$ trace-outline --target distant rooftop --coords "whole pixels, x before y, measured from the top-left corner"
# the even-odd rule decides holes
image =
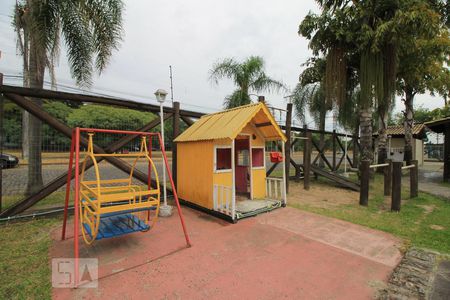
[[[404,129],[404,125],[396,125],[392,126],[388,126],[386,130],[387,135],[389,135],[393,137],[403,137],[405,133]],[[426,128],[426,126],[422,123],[417,123],[419,124],[414,124],[412,129],[413,135],[414,138],[421,139],[425,138]],[[378,135],[378,133],[377,133],[373,135]]]

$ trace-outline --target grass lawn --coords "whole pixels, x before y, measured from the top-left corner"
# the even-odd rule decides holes
[[[49,232],[55,225],[60,223],[60,218],[50,218],[0,225],[0,299],[51,299],[51,274],[48,253],[51,242]]]
[[[383,197],[383,176],[377,175],[374,181],[371,182],[370,190],[369,207],[364,207],[353,204],[348,204],[329,207],[325,208],[299,203],[291,204],[293,207],[319,214],[340,219],[390,233],[404,239],[412,245],[425,248],[436,250],[440,252],[450,254],[450,201],[424,193],[419,193],[418,197],[409,200],[409,189],[403,188],[402,192],[402,205],[400,213],[390,212],[390,197]],[[319,182],[315,181],[311,184],[325,184],[323,178]],[[404,177],[403,180],[408,180],[408,177]]]
[[[64,206],[65,196],[65,191],[61,191],[59,192],[55,192],[51,194],[47,197],[32,207],[31,209],[36,210],[48,208],[53,207],[62,207]],[[14,204],[24,199],[25,197],[21,195],[19,196],[3,196],[2,201],[2,209],[5,210]],[[71,193],[70,202],[71,205],[73,203],[72,199],[73,193]]]

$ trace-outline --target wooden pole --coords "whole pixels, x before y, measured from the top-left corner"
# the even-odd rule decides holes
[[[401,186],[402,168],[403,162],[393,162],[392,165],[393,165],[392,176],[392,196],[391,207],[391,211],[400,211],[401,205]]]
[[[332,135],[332,151],[333,149],[332,164],[333,167],[332,171],[336,171],[336,154],[337,150],[336,143],[336,131],[334,128]]]
[[[174,102],[173,103],[173,130],[172,151],[172,176],[174,183],[175,187],[177,187],[177,145],[174,141],[176,137],[180,134],[180,103],[176,101]]]
[[[387,159],[386,162],[387,163],[390,165],[386,167],[385,166],[383,171],[384,173],[384,196],[390,196],[391,194],[391,190],[392,172],[392,161],[389,159]]]
[[[354,135],[356,136],[353,136],[353,154],[352,152],[353,160],[353,168],[358,168],[359,164],[359,149],[358,136]]]
[[[443,177],[443,181],[446,182],[450,183],[450,124],[446,124],[444,134],[445,134],[444,139],[444,166]]]
[[[310,187],[310,179],[311,159],[311,151],[312,147],[311,143],[312,133],[308,131],[306,134],[307,140],[305,140],[304,147],[304,157],[303,161],[304,167],[304,189],[309,191]]]
[[[34,88],[26,88],[7,85],[0,86],[0,92],[6,94],[14,94],[29,97],[44,99],[48,99],[66,101],[68,100],[81,103],[87,102],[92,103],[112,105],[116,106],[129,108],[144,111],[150,111],[156,113],[160,111],[159,105],[157,105],[127,100],[109,97],[105,97],[71,93],[65,92]],[[180,110],[180,115],[196,118],[202,117],[205,113],[184,110]],[[168,107],[164,108],[165,113],[173,113],[172,108]]]
[[[3,138],[4,134],[3,132],[4,112],[4,98],[2,94],[0,94],[0,155],[4,154],[3,153]],[[3,194],[2,187],[2,168],[0,164],[0,214],[2,211],[2,192]],[[3,73],[0,73],[0,86],[4,85],[3,84]]]
[[[415,167],[410,169],[410,198],[413,198],[418,196],[418,161],[416,160],[412,160],[411,162]]]
[[[362,160],[360,164],[360,182],[361,180],[360,187],[360,199],[359,204],[363,206],[368,206],[369,190],[370,169],[370,160]]]
[[[293,104],[288,102],[287,106],[286,123],[286,128],[285,132],[287,140],[285,146],[285,162],[284,160],[286,177],[285,179],[286,185],[285,193],[289,193],[289,181],[290,169],[290,165],[291,155],[290,157],[291,149],[291,128],[292,114]]]

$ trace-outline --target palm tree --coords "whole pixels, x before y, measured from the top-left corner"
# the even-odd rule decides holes
[[[118,48],[122,33],[122,18],[123,4],[121,0],[110,0],[106,1],[94,0],[48,0],[44,1],[32,0],[17,1],[14,10],[13,25],[18,37],[18,48],[23,58],[24,84],[32,88],[43,88],[45,70],[47,69],[53,82],[55,82],[54,71],[55,62],[59,56],[60,41],[62,36],[65,43],[70,70],[78,85],[89,87],[92,83],[92,74],[94,69],[102,72],[108,63],[113,51]],[[29,158],[27,194],[31,194],[39,190],[42,186],[41,148],[42,144],[41,131],[42,123],[33,116],[29,116],[29,123],[27,135],[29,146]],[[32,99],[36,104],[41,105],[42,99]]]
[[[228,58],[214,64],[212,69],[210,71],[210,80],[216,84],[218,84],[219,79],[227,78],[232,79],[234,83],[238,88],[229,96],[225,98],[224,103],[225,108],[231,108],[251,103],[249,93],[254,92],[256,93],[286,90],[284,84],[267,76],[264,70],[264,60],[258,56],[251,56],[241,63],[232,58]]]

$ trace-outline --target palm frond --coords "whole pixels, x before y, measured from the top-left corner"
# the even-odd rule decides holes
[[[216,84],[218,84],[219,79],[227,78],[234,79],[232,80],[236,81],[236,77],[238,77],[239,69],[239,63],[232,58],[226,58],[219,62],[215,63],[209,73],[209,77],[210,81]]]
[[[281,91],[286,92],[287,90],[286,86],[281,82],[268,77],[265,73],[260,73],[257,79],[250,84],[250,88],[251,88],[257,92],[279,92]]]
[[[93,45],[93,50],[96,56],[95,61],[96,69],[102,72],[108,63],[113,50],[117,50],[122,40],[122,36],[123,32],[122,27],[122,12],[124,8],[121,0],[86,0],[79,2],[81,3],[80,8],[82,14],[87,16],[89,20],[90,30],[92,35]]]

